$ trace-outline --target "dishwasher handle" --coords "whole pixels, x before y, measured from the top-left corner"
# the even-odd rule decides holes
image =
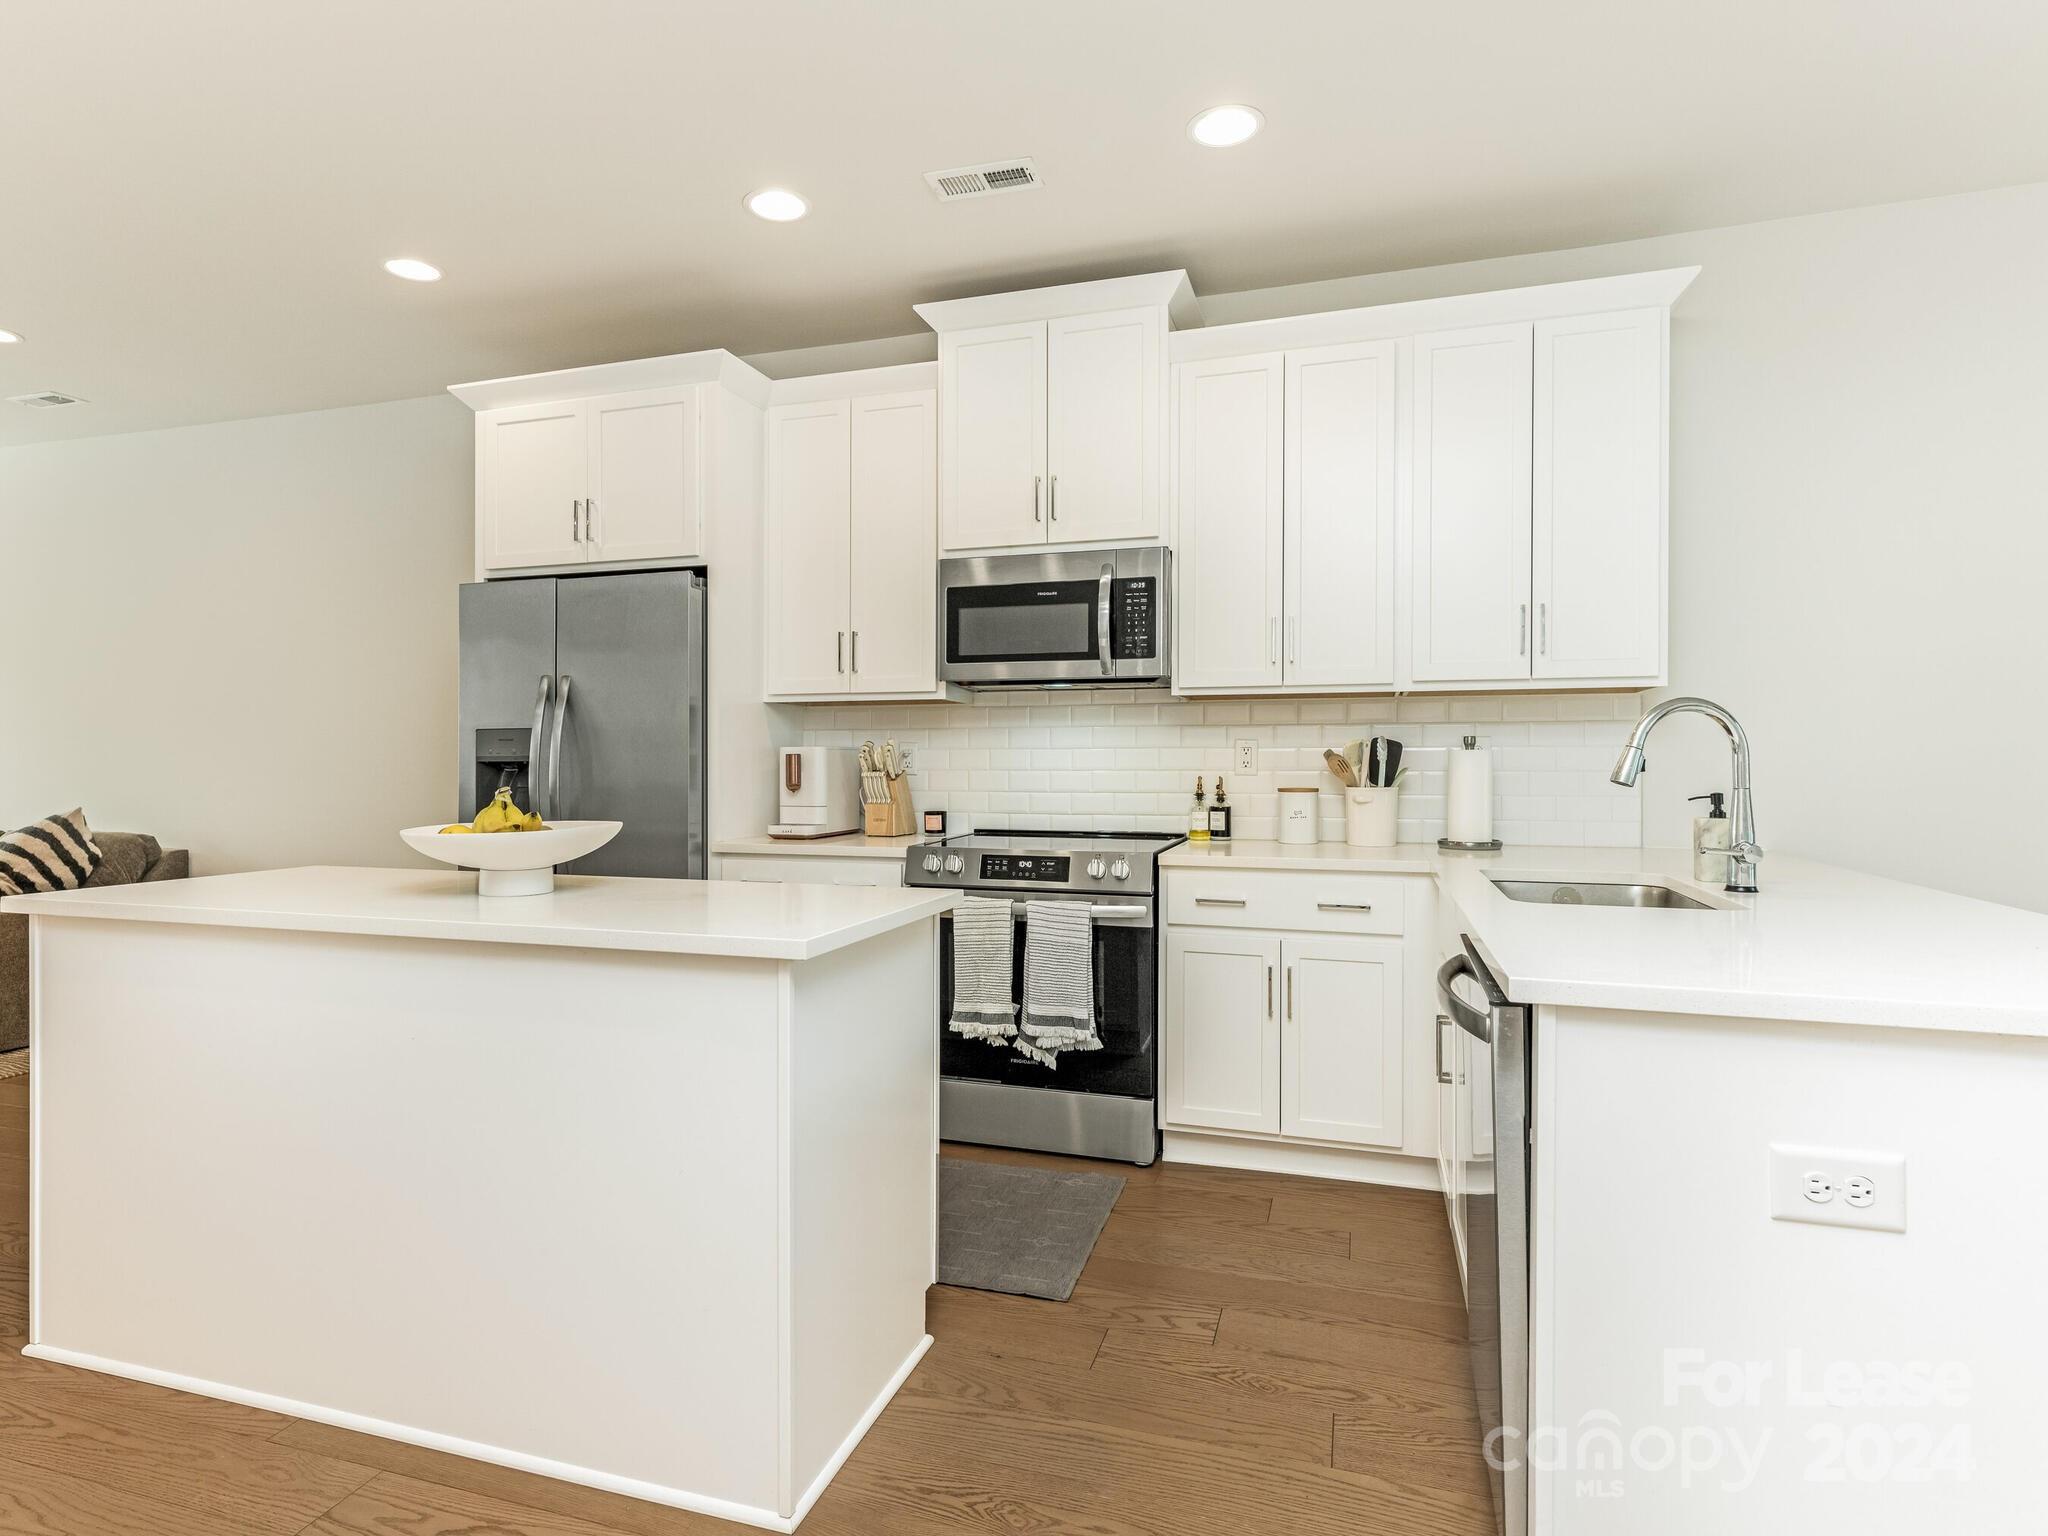
[[[1493,1035],[1493,1022],[1490,1010],[1477,1009],[1457,996],[1451,984],[1460,977],[1479,978],[1467,954],[1459,953],[1446,960],[1437,971],[1437,990],[1446,1014],[1462,1029],[1482,1042],[1491,1042]]]

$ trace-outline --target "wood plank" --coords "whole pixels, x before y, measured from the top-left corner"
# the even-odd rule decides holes
[[[1284,1281],[1437,1300],[1457,1295],[1455,1260],[1448,1248],[1430,1259],[1418,1253],[1414,1262],[1351,1259],[1339,1254],[1308,1252],[1217,1229],[1180,1232],[1111,1233],[1107,1228],[1095,1251],[1097,1258],[1228,1274],[1254,1281]]]
[[[947,1319],[973,1319],[979,1326],[1001,1328],[1016,1322],[1035,1320],[1082,1328],[1130,1327],[1213,1339],[1219,1308],[1140,1293],[1123,1293],[1092,1281],[1085,1269],[1067,1303],[947,1286],[933,1287],[927,1294],[927,1329],[937,1335],[932,1322],[935,1306]]]
[[[1091,1282],[1126,1292],[1174,1298],[1192,1304],[1223,1306],[1260,1303],[1394,1327],[1435,1338],[1463,1340],[1468,1325],[1463,1307],[1438,1299],[1441,1286],[1420,1297],[1398,1290],[1371,1289],[1342,1283],[1342,1274],[1330,1277],[1339,1283],[1319,1283],[1200,1267],[1159,1265],[1115,1258],[1092,1259],[1087,1273]]]
[[[81,1478],[149,1499],[279,1533],[294,1533],[372,1477],[374,1469],[238,1435],[161,1424],[148,1415],[96,1404],[89,1414],[0,1389],[0,1444],[11,1461]]]
[[[1476,1502],[1492,1498],[1489,1474],[1481,1450],[1482,1440],[1475,1422],[1427,1430],[1407,1416],[1383,1414],[1365,1418],[1337,1414],[1333,1444],[1334,1465],[1342,1469],[1366,1472],[1403,1487],[1459,1494]]]
[[[378,1475],[305,1529],[304,1536],[618,1536],[617,1529],[495,1498],[386,1472]]]
[[[904,1391],[941,1400],[950,1399],[1021,1417],[1056,1419],[1117,1430],[1130,1429],[1191,1442],[1252,1450],[1262,1455],[1317,1465],[1330,1464],[1333,1413],[1299,1401],[1263,1403],[1198,1379],[1149,1378],[1131,1369],[1053,1365],[1020,1359],[993,1360],[977,1352],[937,1343],[906,1384]]]
[[[26,1277],[0,1278],[0,1335],[17,1335],[26,1336],[29,1317],[29,1290]]]
[[[22,1355],[17,1349],[0,1349],[0,1400],[38,1402],[92,1416],[98,1408],[145,1417],[151,1424],[169,1431],[191,1428],[203,1431],[242,1434],[266,1441],[293,1420],[286,1415]]]
[[[1014,1477],[995,1484],[977,1476],[960,1476],[936,1466],[925,1469],[914,1482],[893,1473],[863,1484],[858,1475],[837,1477],[800,1527],[804,1536],[994,1536],[1178,1536],[1175,1511],[1168,1509],[1154,1519],[1102,1510],[1099,1501],[1084,1496],[1069,1504],[1033,1491],[1029,1496],[1019,1492]]]
[[[28,1224],[26,1219],[0,1218],[0,1277],[26,1278],[28,1263]]]
[[[927,1292],[926,1327],[936,1340],[996,1357],[1036,1360],[1052,1364],[1090,1365],[1105,1336],[1105,1327],[1059,1315],[1059,1304],[1039,1303],[1053,1312],[1034,1311],[1030,1305],[1008,1306],[1003,1304],[1027,1299],[1002,1297],[937,1285]]]
[[[276,1527],[237,1521],[215,1512],[203,1513],[10,1458],[0,1479],[0,1531],[12,1536],[268,1536]]]
[[[1325,1361],[1366,1372],[1376,1371],[1454,1386],[1469,1381],[1469,1351],[1463,1343],[1426,1337],[1357,1320],[1267,1306],[1235,1305],[1224,1308],[1216,1342],[1294,1359]]]
[[[584,1521],[628,1536],[736,1536],[744,1528],[727,1521],[395,1441],[302,1420],[283,1429],[272,1443],[343,1458],[367,1468],[495,1500],[559,1518]],[[465,1536],[496,1536],[486,1524],[480,1531],[472,1527]]]
[[[1405,1376],[1394,1370],[1362,1370],[1354,1365],[1284,1357],[1228,1344],[1203,1345],[1167,1336],[1111,1331],[1098,1355],[1097,1368],[1112,1366],[1207,1380],[1265,1399],[1295,1398],[1360,1418],[1408,1419],[1427,1432],[1469,1431],[1475,1444],[1478,1440],[1477,1413],[1469,1382]]]
[[[27,1073],[0,1080],[0,1105],[27,1106],[30,1099],[29,1086],[30,1078]]]
[[[1176,1211],[1125,1210],[1120,1203],[1107,1222],[1102,1238],[1114,1240],[1119,1247],[1130,1248],[1150,1240],[1215,1241],[1241,1251],[1275,1251],[1323,1254],[1343,1259],[1351,1256],[1351,1235],[1348,1229],[1274,1225],[1268,1221],[1249,1222],[1226,1215],[1191,1215]]]
[[[29,1110],[25,1104],[5,1103],[0,1105],[0,1146],[12,1151],[17,1138],[21,1146],[26,1147],[29,1122]]]

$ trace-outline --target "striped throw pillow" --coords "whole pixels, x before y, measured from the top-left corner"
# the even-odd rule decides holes
[[[81,809],[55,815],[0,837],[0,894],[24,894],[68,890],[83,886],[99,863],[102,852],[93,841]]]

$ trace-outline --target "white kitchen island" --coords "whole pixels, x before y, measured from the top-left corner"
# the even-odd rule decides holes
[[[33,918],[31,1353],[782,1530],[793,1529],[930,1342],[923,1325],[935,1234],[936,918],[950,897],[902,890],[562,877],[551,896],[479,899],[472,874],[313,867],[7,900]]]

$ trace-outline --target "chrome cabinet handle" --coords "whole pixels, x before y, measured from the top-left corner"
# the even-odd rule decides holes
[[[1370,912],[1374,909],[1370,903],[1317,902],[1318,911],[1347,911]]]
[[[1520,607],[1520,614],[1518,630],[1518,655],[1527,655],[1528,643],[1528,603],[1523,603]]]
[[[1290,1022],[1295,1018],[1294,994],[1294,982],[1295,970],[1294,966],[1290,965],[1286,969],[1286,1017]]]
[[[1268,1018],[1273,1017],[1273,993],[1274,967],[1269,964],[1266,968],[1266,1013]]]
[[[1246,899],[1206,897],[1195,897],[1195,906],[1213,906],[1237,908],[1244,908],[1247,904]]]
[[[1050,521],[1057,521],[1057,475],[1052,475],[1050,482],[1048,501]]]
[[[1286,643],[1285,660],[1290,664],[1297,660],[1299,618],[1291,618],[1286,621]]]
[[[529,744],[529,792],[534,794],[533,812],[545,820],[549,813],[547,805],[541,801],[539,775],[544,739],[545,719],[552,690],[552,676],[543,673],[539,680],[539,687]]]
[[[846,670],[845,661],[845,631],[836,632],[836,652],[835,669],[839,674],[844,674]]]
[[[1279,640],[1280,622],[1279,618],[1275,617],[1269,620],[1269,663],[1275,664],[1279,663]]]
[[[1547,655],[1548,645],[1547,601],[1538,604],[1539,622],[1539,654]]]
[[[586,498],[584,502],[583,527],[583,540],[587,543],[595,542],[594,525],[595,503],[594,498]]]
[[[1043,476],[1034,476],[1034,522],[1042,522],[1041,497],[1043,482]]]
[[[572,542],[581,542],[580,522],[581,504],[580,499],[572,499]]]
[[[858,631],[850,631],[850,673],[858,674]]]
[[[1452,1085],[1452,1076],[1444,1064],[1444,1031],[1451,1023],[1450,1017],[1438,1013],[1435,1017],[1436,1028],[1435,1033],[1436,1079],[1440,1085]]]
[[[564,673],[560,679],[553,734],[549,753],[548,776],[548,801],[552,814],[559,816],[561,812],[559,785],[559,767],[563,735],[570,703],[571,677]]]
[[[1104,565],[1101,570],[1098,589],[1098,621],[1100,664],[1102,675],[1109,676],[1114,674],[1114,660],[1111,633],[1111,592],[1114,569],[1112,565]]]

